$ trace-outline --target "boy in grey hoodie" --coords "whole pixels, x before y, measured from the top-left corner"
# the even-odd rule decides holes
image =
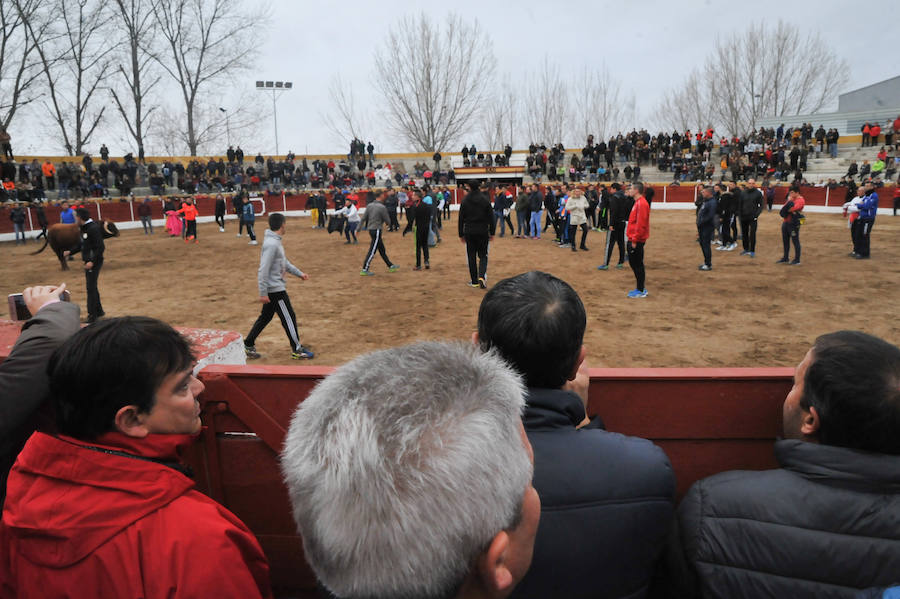
[[[265,233],[258,273],[259,301],[263,304],[261,313],[244,342],[247,358],[254,359],[261,357],[255,347],[255,340],[277,312],[291,345],[291,358],[296,359],[313,359],[314,353],[308,348],[301,345],[296,321],[296,317],[287,294],[284,278],[284,273],[290,273],[306,281],[309,277],[287,259],[281,242],[286,227],[284,214],[279,213],[271,213],[268,218],[269,228]]]

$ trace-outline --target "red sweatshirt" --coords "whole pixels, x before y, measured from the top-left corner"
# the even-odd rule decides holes
[[[650,226],[649,228],[650,212],[650,208],[649,204],[643,196],[639,196],[636,200],[629,216],[628,226],[626,230],[628,239],[633,243],[644,243],[649,238]]]

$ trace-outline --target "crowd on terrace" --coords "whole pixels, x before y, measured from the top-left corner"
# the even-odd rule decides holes
[[[376,161],[375,145],[354,138],[347,155],[336,160],[299,158],[291,151],[282,159],[258,154],[250,161],[240,146],[228,148],[224,156],[203,159],[146,161],[141,150],[136,158],[130,153],[119,159],[111,158],[105,144],[99,149],[100,161],[89,154],[61,162],[15,161],[7,132],[0,135],[5,160],[0,163],[0,201],[43,201],[51,191],[60,199],[100,198],[129,195],[135,188],[148,188],[152,195],[230,192],[240,189],[277,191],[294,188],[344,188],[403,185],[415,180],[444,185],[455,183],[455,172],[438,151],[433,157],[434,167],[421,160],[408,167],[403,161]],[[840,135],[837,130],[805,124],[754,129],[744,136],[718,136],[711,126],[704,131],[661,131],[652,136],[645,128],[599,140],[590,135],[582,149],[567,149],[561,144],[530,143],[524,161],[527,174],[535,181],[636,181],[646,179],[647,168],[654,170],[653,178],[670,177],[673,184],[689,181],[720,179],[810,183],[805,178],[811,158],[837,158]],[[862,148],[872,148],[872,158],[851,162],[843,181],[873,177],[885,182],[896,177],[900,161],[900,117],[883,125],[866,123],[862,128]],[[481,151],[473,143],[461,149],[463,167],[509,166],[514,150],[507,144],[501,152]]]

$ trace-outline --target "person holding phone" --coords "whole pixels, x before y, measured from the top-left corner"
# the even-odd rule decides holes
[[[50,415],[43,413],[42,407],[46,401],[49,392],[48,381],[45,371],[49,358],[61,344],[79,329],[80,307],[76,304],[60,300],[66,289],[66,284],[28,287],[20,295],[31,316],[24,324],[20,335],[7,358],[0,365],[0,506],[5,496],[7,475],[17,455],[30,435],[38,426],[50,421]]]

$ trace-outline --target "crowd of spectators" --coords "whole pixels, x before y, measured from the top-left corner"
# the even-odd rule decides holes
[[[307,160],[289,152],[283,160],[258,154],[250,163],[240,146],[229,147],[224,157],[191,160],[186,163],[176,160],[145,162],[142,150],[137,159],[130,153],[116,161],[102,144],[98,162],[88,153],[79,159],[59,162],[14,161],[8,133],[0,132],[0,146],[6,161],[0,162],[0,201],[44,201],[47,191],[56,191],[59,199],[107,198],[114,195],[127,196],[137,187],[148,187],[153,195],[231,192],[238,189],[278,191],[287,188],[319,188],[406,185],[412,178],[445,185],[456,181],[452,167],[443,168],[440,152],[434,154],[434,167],[418,160],[409,171],[402,162],[375,162],[374,144],[353,138],[347,158]],[[825,156],[836,160],[840,135],[837,129],[803,123],[798,126],[761,127],[741,136],[716,136],[714,129],[660,132],[653,136],[644,128],[597,141],[590,135],[582,149],[568,152],[562,144],[530,143],[525,159],[526,173],[536,181],[640,181],[645,175],[641,168],[649,167],[671,175],[673,184],[714,178],[738,180],[754,179],[809,184],[805,178],[810,159]],[[894,178],[900,166],[900,116],[884,125],[865,123],[861,129],[863,148],[879,148],[876,156],[859,164],[853,160],[841,182],[869,177],[885,181]],[[480,151],[473,144],[462,147],[462,164],[466,167],[490,167],[509,166],[513,150],[509,144],[496,154]]]

